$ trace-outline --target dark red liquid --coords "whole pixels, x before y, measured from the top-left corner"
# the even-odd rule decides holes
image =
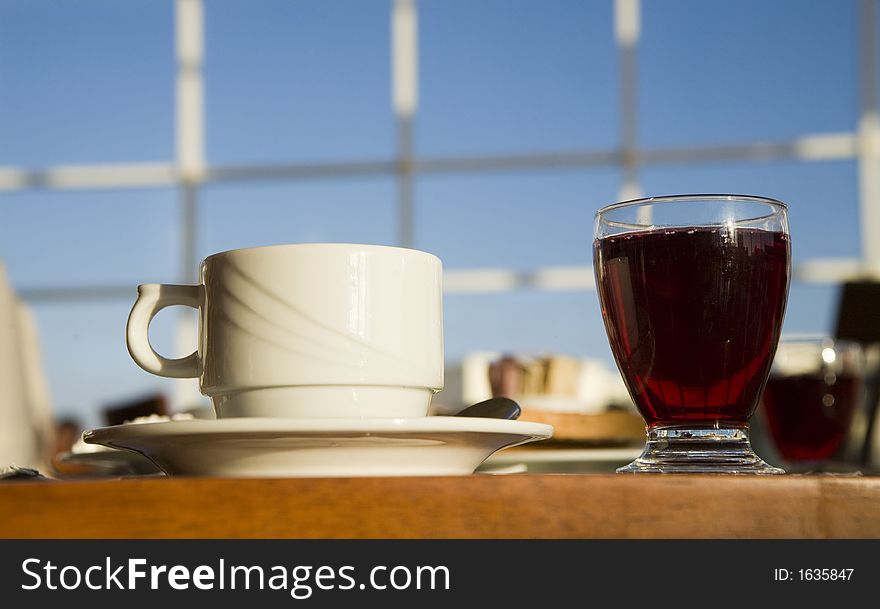
[[[598,288],[602,312],[612,351],[633,399],[649,426],[661,424],[745,424],[755,409],[777,345],[787,297],[789,270],[789,239],[784,233],[756,229],[711,227],[663,229],[597,238],[594,248]]]
[[[823,376],[818,374],[781,377],[770,376],[762,400],[770,433],[781,455],[789,460],[824,460],[834,455],[849,429],[862,385],[855,376],[833,375]]]

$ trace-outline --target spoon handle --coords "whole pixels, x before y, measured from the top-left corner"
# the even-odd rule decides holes
[[[505,419],[515,420],[520,416],[521,410],[520,406],[513,400],[505,397],[494,397],[465,408],[454,416]]]

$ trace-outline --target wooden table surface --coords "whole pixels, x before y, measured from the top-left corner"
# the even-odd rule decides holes
[[[880,538],[880,478],[816,476],[752,477],[684,476],[555,475],[551,474],[430,478],[267,479],[155,478],[70,482],[0,482],[0,538]]]

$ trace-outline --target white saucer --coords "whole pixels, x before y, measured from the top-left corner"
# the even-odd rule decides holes
[[[108,427],[88,431],[83,435],[85,442],[135,451],[147,457],[169,475],[265,477],[312,476],[410,476],[471,474],[490,455],[501,449],[552,437],[553,428],[547,424],[497,419],[432,416],[406,419],[298,418],[247,418],[177,421]]]

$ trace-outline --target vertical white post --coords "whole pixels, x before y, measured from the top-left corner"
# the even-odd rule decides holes
[[[620,107],[621,164],[623,172],[619,200],[628,200],[642,196],[638,178],[637,131],[638,108],[637,103],[637,48],[640,35],[641,11],[641,0],[614,0],[614,17],[615,37],[618,48]]]
[[[203,132],[203,93],[202,66],[204,49],[203,26],[204,21],[202,0],[176,0],[176,45],[177,67],[176,96],[176,129],[177,161],[181,179],[185,182],[196,182],[201,178],[204,167]]]
[[[418,30],[416,5],[414,0],[394,0],[392,11],[392,89],[393,108],[397,117],[403,117],[412,118],[416,111],[418,99]]]
[[[394,0],[392,7],[391,22],[392,104],[396,119],[398,135],[398,161],[397,170],[398,192],[398,243],[406,248],[412,246],[414,238],[413,219],[414,194],[413,189],[413,123],[418,101],[418,34],[417,11],[415,0]]]
[[[861,241],[863,273],[876,280],[880,280],[880,110],[877,97],[877,0],[860,0],[858,8],[859,33],[859,94],[860,110],[857,139]],[[880,445],[880,424],[877,407],[876,403],[868,405],[864,443],[860,455],[863,465],[878,465],[878,449]],[[872,346],[869,351],[869,357],[877,357],[877,346]],[[877,369],[875,360],[872,367],[876,374]]]
[[[859,0],[859,83],[860,111],[857,136],[858,142],[858,162],[861,244],[863,262],[866,272],[875,277],[880,276],[880,110],[877,97],[877,0]]]
[[[197,282],[197,232],[198,186],[204,175],[204,102],[202,68],[204,53],[204,17],[202,0],[175,0],[175,39],[177,63],[176,96],[176,138],[178,178],[180,182],[181,211],[180,244],[180,278],[186,283]],[[177,327],[177,339],[179,356],[188,355],[198,343],[198,321],[187,311],[180,314]],[[173,398],[173,409],[178,410],[202,404],[205,400],[198,391],[198,379],[184,379],[176,382]]]

